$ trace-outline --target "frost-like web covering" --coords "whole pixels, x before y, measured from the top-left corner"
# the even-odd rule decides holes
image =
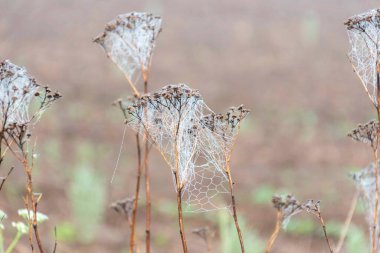
[[[352,174],[352,177],[361,194],[361,196],[366,206],[367,216],[367,221],[369,225],[370,235],[372,235],[374,224],[373,225],[374,219],[373,220],[376,202],[375,198],[376,192],[376,180],[375,173],[376,169],[374,166],[374,162],[368,166],[360,171]],[[380,226],[380,214],[378,211],[378,215],[376,227],[376,239],[377,237],[376,246],[377,252],[380,252],[379,246],[380,240],[379,236]],[[371,244],[372,246],[372,236],[370,236]],[[378,208],[379,210],[379,205]]]
[[[25,69],[16,65],[12,64],[8,59],[0,63],[0,106],[1,124],[4,125],[4,121],[7,124],[24,124],[30,121],[29,111],[29,107],[33,98],[34,98],[39,86],[33,78],[29,77]]]
[[[132,82],[134,83],[138,72],[148,70],[150,65],[152,54],[157,37],[161,29],[161,18],[145,13],[133,12],[118,16],[106,25],[104,33],[95,38],[94,41],[100,44],[104,49],[113,62],[117,65]]]
[[[189,205],[189,210],[199,212],[226,208],[230,206],[223,201],[225,194],[230,195],[227,172],[233,143],[238,131],[238,124],[249,112],[242,107],[231,109],[226,115],[214,114],[205,103],[197,90],[193,90],[183,84],[166,86],[150,95],[145,95],[128,105],[124,105],[128,125],[143,135],[146,131],[152,141],[157,147],[174,173],[178,167],[179,182],[182,187],[182,197]]]
[[[36,83],[35,79],[29,76],[25,68],[20,67],[12,63],[8,60],[0,62],[0,117],[1,123],[0,128],[0,132],[2,132],[1,138],[5,138],[4,132],[7,132],[7,137],[13,136],[13,140],[15,136],[22,137],[29,125],[36,123],[46,109],[55,101],[62,96],[57,92],[52,92],[48,86],[42,87]],[[34,99],[38,100],[36,107],[32,109],[31,105]],[[18,138],[19,140],[24,138]]]
[[[378,100],[377,102],[378,92],[379,75],[380,65],[379,59],[380,51],[380,9],[374,9],[362,14],[350,18],[346,23],[351,48],[349,55],[352,64],[355,71],[359,77],[365,89],[374,105],[378,108]]]

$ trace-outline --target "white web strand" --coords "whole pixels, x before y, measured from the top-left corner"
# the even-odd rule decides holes
[[[110,182],[112,184],[116,174],[116,172],[118,168],[121,155],[124,145],[126,133],[127,125],[125,125],[124,128],[123,132],[122,139],[119,150],[117,158],[113,172]]]

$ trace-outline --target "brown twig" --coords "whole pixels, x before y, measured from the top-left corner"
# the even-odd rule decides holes
[[[233,217],[236,229],[238,234],[241,250],[242,253],[246,252],[245,251],[244,243],[240,227],[238,221],[236,204],[233,185],[234,185],[229,167],[229,165],[228,166],[226,173],[228,178],[230,191],[232,206],[233,213]],[[229,164],[229,160],[228,163]]]
[[[145,229],[146,237],[146,253],[150,253],[150,241],[151,233],[150,229],[151,225],[151,205],[150,190],[150,186],[149,165],[149,147],[148,136],[146,133],[144,143],[145,147],[144,156],[144,169],[145,181],[146,203],[146,231]],[[144,93],[148,93],[148,74],[143,71],[144,87]],[[145,115],[147,113],[146,109],[145,111]]]
[[[180,126],[181,120],[181,114],[179,114],[179,118],[176,129],[175,130],[174,151],[175,155],[175,170],[173,171],[175,179],[176,187],[177,198],[178,220],[183,250],[184,253],[188,252],[187,248],[187,244],[185,234],[183,222],[182,207],[182,192],[183,186],[180,179],[179,174],[179,160],[178,139],[178,134]]]
[[[181,239],[183,250],[184,253],[186,253],[188,252],[187,247],[186,237],[185,235],[183,222],[182,205],[182,191],[183,187],[180,182],[179,176],[177,171],[173,171],[174,175],[176,184],[177,201],[178,217],[178,221],[180,232]]]
[[[359,195],[359,190],[356,190],[356,191],[353,198],[351,202],[351,205],[345,221],[343,228],[342,228],[339,240],[334,252],[337,253],[339,253],[343,246],[344,241],[347,235],[354,213]]]
[[[130,227],[131,231],[130,240],[130,248],[128,252],[133,253],[133,250],[136,243],[135,238],[135,228],[137,212],[139,193],[140,189],[141,167],[142,169],[141,162],[141,149],[139,137],[139,135],[137,132],[136,137],[137,157],[138,161],[137,162],[137,179],[136,183],[135,196],[132,214],[132,221]]]
[[[322,227],[324,234],[325,239],[329,249],[330,253],[334,253],[333,252],[327,233],[327,231],[325,223],[320,210],[318,205],[317,209],[314,209],[310,211],[309,212],[315,216],[316,217],[317,217]]]
[[[280,211],[277,210],[277,214],[276,223],[275,227],[271,235],[271,236],[266,245],[265,252],[265,253],[269,253],[274,243],[277,238],[281,228],[282,219],[282,215]]]
[[[0,186],[0,191],[2,190],[3,186],[10,175],[14,169],[14,167],[11,167],[11,168],[8,172],[6,176],[0,179],[2,180]]]

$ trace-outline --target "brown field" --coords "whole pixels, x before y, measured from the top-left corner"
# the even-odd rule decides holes
[[[116,99],[132,94],[123,75],[91,39],[103,30],[104,24],[119,14],[136,10],[154,13],[163,17],[163,30],[158,40],[153,59],[150,87],[156,89],[166,84],[182,82],[200,90],[208,104],[217,111],[223,111],[233,105],[243,104],[252,110],[248,119],[244,124],[233,159],[233,172],[235,179],[239,214],[243,217],[250,243],[254,244],[256,253],[270,235],[275,222],[275,212],[270,203],[272,193],[293,192],[300,200],[313,199],[322,200],[322,210],[334,245],[338,240],[338,233],[334,229],[343,223],[355,189],[347,173],[369,164],[372,158],[368,146],[354,143],[345,135],[359,123],[364,123],[376,117],[375,111],[355,74],[347,57],[348,39],[343,23],[349,16],[378,6],[374,1],[364,0],[305,0],[301,1],[279,0],[222,0],[196,1],[142,0],[138,1],[64,0],[0,0],[0,59],[10,59],[15,63],[26,67],[37,80],[61,91],[63,98],[46,113],[36,128],[38,158],[34,178],[36,191],[44,194],[39,210],[49,216],[49,221],[40,227],[46,247],[52,250],[54,242],[54,225],[58,228],[58,252],[128,253],[129,231],[127,222],[108,207],[112,201],[133,195],[136,163],[133,132],[128,130],[115,181],[110,183],[120,147],[124,127],[122,114],[110,104]],[[153,150],[151,163],[153,212],[152,237],[154,253],[181,252],[176,216],[175,194],[170,172],[157,152]],[[328,252],[324,240],[322,230],[316,220],[301,214],[292,220],[297,225],[281,233],[273,249],[274,253]],[[224,252],[218,218],[223,214],[215,213],[187,215],[185,220],[190,252],[207,252],[203,242],[190,231],[206,224],[217,231],[213,243],[213,252]],[[25,181],[22,167],[18,165],[0,196],[0,207],[11,216],[8,221],[17,219],[16,210],[22,207]],[[356,244],[353,237],[358,236],[357,244],[368,244],[368,232],[362,208],[358,208],[353,220],[356,233],[349,234],[351,244]],[[138,217],[137,231],[142,244],[144,238],[144,205]],[[27,237],[18,246],[16,252],[30,252]],[[10,225],[6,233],[6,242],[12,239],[13,231]],[[354,252],[347,246],[344,252]]]

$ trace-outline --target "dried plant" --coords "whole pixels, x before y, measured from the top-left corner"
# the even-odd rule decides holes
[[[233,108],[225,115],[215,114],[207,107],[198,91],[194,90],[183,84],[166,86],[154,93],[145,95],[131,102],[118,102],[124,113],[128,125],[141,134],[148,133],[150,139],[157,147],[171,169],[176,187],[180,230],[184,251],[187,252],[186,241],[183,231],[182,210],[182,198],[186,198],[189,205],[194,207],[194,211],[201,212],[216,209],[227,208],[218,204],[216,197],[221,194],[230,194],[234,218],[241,245],[242,252],[244,252],[243,240],[237,219],[235,199],[233,192],[233,185],[230,167],[231,155],[241,120],[250,112],[242,107]]]
[[[378,122],[374,122],[373,120],[363,125],[359,124],[357,128],[351,131],[347,136],[351,138],[355,141],[364,143],[370,145],[374,152],[376,151],[378,143],[377,138],[377,134],[379,127],[379,126]]]
[[[155,46],[155,42],[161,29],[161,18],[145,13],[133,12],[121,15],[120,15],[115,19],[106,24],[105,31],[94,39],[94,41],[102,46],[111,59],[124,73],[135,94],[140,94],[135,85],[139,76],[139,72],[143,75],[144,81],[148,79],[149,72],[153,50]]]
[[[61,96],[58,92],[52,92],[48,86],[42,87],[32,78],[28,74],[24,68],[17,66],[7,60],[0,63],[0,107],[1,127],[0,132],[1,150],[2,160],[5,153],[8,149],[23,165],[27,179],[25,202],[26,209],[32,211],[34,215],[29,221],[29,239],[32,250],[34,253],[34,246],[32,238],[33,230],[40,253],[44,252],[38,229],[37,218],[37,208],[42,195],[33,191],[32,171],[33,167],[33,151],[30,156],[27,145],[30,138],[32,129],[45,110]],[[32,104],[33,101],[37,101],[37,107],[33,111]]]
[[[320,208],[320,201],[309,200],[304,203],[299,202],[294,196],[289,194],[284,197],[280,196],[273,196],[272,201],[273,205],[277,212],[277,216],[275,228],[270,238],[267,243],[265,251],[267,253],[269,253],[282,227],[286,227],[291,217],[299,213],[304,212],[311,214],[317,218],[323,228],[324,236],[330,252],[331,253],[333,252],[329,239],[327,235],[326,226],[323,219]]]
[[[110,207],[116,211],[116,212],[121,214],[126,217],[130,225],[132,224],[132,219],[133,207],[135,200],[134,196],[130,198],[126,198],[121,200],[119,200],[111,204]]]
[[[349,19],[345,24],[346,25],[351,47],[349,55],[352,65],[370,99],[377,111],[378,121],[380,120],[380,109],[379,105],[380,99],[380,57],[380,9],[374,9],[359,15],[357,15]],[[377,137],[375,138],[371,135],[371,145],[374,151],[374,163],[376,164],[375,173],[375,181],[378,182],[378,164],[379,160],[378,153],[378,145],[380,130],[379,132],[378,124],[371,125],[377,130],[376,133]],[[377,227],[379,192],[378,183],[376,183],[375,200],[373,215],[373,224]],[[372,230],[372,252],[375,253],[377,250],[376,238],[378,237],[376,228]],[[369,138],[365,137],[364,140]],[[367,132],[371,129],[368,129]]]
[[[134,12],[121,15],[107,24],[104,32],[93,40],[102,46],[111,59],[123,72],[127,80],[133,91],[135,96],[140,96],[140,93],[136,87],[136,84],[141,74],[144,82],[144,93],[148,93],[148,81],[152,56],[156,40],[161,30],[161,25],[162,21],[160,17],[156,17],[151,14]],[[146,252],[150,253],[150,234],[151,212],[150,187],[149,166],[149,153],[150,147],[146,136],[144,136],[144,167],[146,200]],[[142,166],[141,157],[141,150],[139,136],[136,134],[136,141],[138,157],[137,175],[136,182],[135,200],[132,219],[130,245],[130,253],[133,253],[135,238],[135,226],[138,202]]]
[[[214,236],[215,236],[215,232],[213,231],[208,227],[200,227],[202,228],[197,228],[192,230],[192,233],[195,234],[201,238],[205,243],[207,247],[207,252],[210,253],[212,249],[211,245],[211,241]]]

